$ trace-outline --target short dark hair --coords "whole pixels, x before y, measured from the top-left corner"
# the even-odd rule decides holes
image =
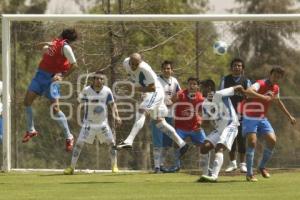
[[[60,37],[66,40],[67,40],[68,44],[69,43],[76,41],[78,37],[77,31],[73,28],[66,28],[68,29],[64,29],[61,34]]]
[[[104,75],[104,74],[103,70],[98,70],[93,73],[96,74]]]
[[[171,67],[172,70],[173,68],[173,62],[169,60],[167,60],[163,61],[163,63],[161,65],[161,69],[165,67],[163,66],[170,65]]]
[[[270,74],[275,73],[277,73],[281,75],[282,77],[285,73],[285,72],[284,68],[283,68],[279,66],[275,66],[271,69]]]
[[[234,63],[238,62],[242,63],[242,68],[244,69],[245,68],[244,61],[242,59],[238,58],[235,58],[231,61],[230,68],[233,68]]]
[[[196,81],[199,86],[199,79],[195,77],[189,77],[187,81],[187,82],[192,81]]]
[[[211,90],[215,91],[216,90],[215,87],[216,89],[215,82],[213,80],[209,79],[206,80],[202,81],[201,80],[201,85],[206,88],[210,87]]]
[[[98,70],[92,73],[91,77],[95,79],[97,77],[100,75],[104,75],[104,74],[103,70]]]

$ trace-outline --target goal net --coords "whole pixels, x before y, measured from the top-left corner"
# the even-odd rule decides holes
[[[201,79],[211,78],[219,85],[221,77],[230,73],[230,61],[237,56],[246,62],[245,74],[253,81],[267,77],[270,68],[275,65],[283,66],[287,73],[282,84],[280,94],[283,101],[291,113],[299,120],[300,105],[298,88],[300,71],[299,33],[300,29],[298,22],[300,15],[225,15],[221,16],[205,15],[64,15],[2,15],[2,75],[4,84],[2,99],[4,106],[4,134],[1,153],[3,158],[1,163],[5,171],[21,169],[62,169],[70,165],[71,154],[64,151],[65,142],[62,131],[55,121],[51,119],[49,101],[45,98],[39,98],[33,103],[35,125],[41,134],[26,143],[22,144],[22,137],[26,130],[25,110],[23,104],[23,100],[29,84],[35,73],[41,58],[41,51],[34,48],[35,43],[49,41],[58,36],[64,28],[71,27],[76,28],[79,34],[79,40],[72,45],[78,63],[79,69],[69,76],[61,85],[62,95],[60,107],[66,115],[72,133],[77,138],[79,134],[82,114],[78,100],[78,93],[84,85],[89,84],[88,74],[100,69],[104,70],[107,80],[107,85],[113,90],[123,123],[120,127],[116,127],[111,119],[110,124],[114,131],[117,143],[126,138],[129,133],[134,121],[137,101],[125,95],[120,86],[127,76],[122,67],[123,60],[134,52],[140,52],[145,60],[159,75],[161,63],[165,60],[171,60],[174,64],[174,75],[178,80],[182,88],[186,88],[188,77],[197,77]],[[299,123],[293,128],[283,114],[274,105],[270,112],[269,117],[275,129],[278,139],[275,153],[270,163],[270,167],[300,167],[300,144]],[[118,151],[118,165],[121,170],[149,170],[153,169],[152,140],[149,118],[135,140],[132,151]],[[108,146],[96,142],[92,145],[85,145],[77,164],[77,169],[86,169],[107,170],[111,168]],[[189,170],[199,169],[199,153],[197,147],[192,147],[182,161],[182,168]],[[228,51],[225,55],[219,56],[213,53],[213,43],[218,40],[226,42],[229,46]],[[167,165],[173,165],[173,151],[171,147],[167,156]]]

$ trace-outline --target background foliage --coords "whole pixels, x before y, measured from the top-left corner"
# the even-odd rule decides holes
[[[61,131],[55,122],[50,119],[48,101],[41,97],[34,105],[37,129],[41,131],[41,135],[25,145],[20,142],[25,128],[24,113],[22,107],[23,97],[38,65],[41,54],[34,48],[34,44],[41,41],[48,41],[57,36],[64,27],[72,26],[76,28],[80,34],[80,40],[74,44],[74,50],[80,69],[67,79],[77,88],[77,77],[82,74],[100,69],[105,69],[109,87],[117,80],[122,80],[126,78],[121,66],[123,59],[133,52],[142,52],[145,60],[159,73],[162,61],[166,59],[174,61],[175,65],[175,74],[184,88],[187,77],[199,75],[200,79],[211,78],[219,83],[221,77],[228,73],[230,60],[234,57],[240,57],[246,61],[246,75],[253,80],[265,78],[272,65],[281,65],[286,69],[287,75],[284,79],[280,93],[289,110],[299,119],[300,104],[299,100],[299,69],[298,65],[300,57],[298,45],[299,33],[299,23],[294,22],[257,22],[219,23],[205,22],[198,23],[190,22],[147,22],[143,23],[123,22],[78,22],[74,23],[60,22],[14,22],[11,27],[12,33],[12,88],[13,92],[12,109],[13,167],[22,168],[63,168],[69,164],[71,155],[64,152],[64,141]],[[98,1],[88,10],[83,11],[90,13],[106,14],[113,13],[139,14],[156,13],[176,14],[187,13],[204,13],[208,11],[209,1],[205,0],[200,1],[184,0],[173,1],[169,0],[159,1],[134,1],[128,0],[111,1]],[[299,125],[293,129],[282,113],[276,109],[272,109],[269,116],[278,136],[278,143],[274,157],[271,162],[272,167],[295,167],[300,165],[299,144],[300,140],[299,131]],[[121,168],[142,169],[148,169],[152,168],[151,159],[151,135],[146,124],[142,131],[137,138],[132,152],[121,151],[119,155],[119,164]],[[291,7],[295,2],[291,0],[271,1],[258,1],[238,0],[240,7],[232,10],[233,13],[294,13],[298,11]],[[108,155],[106,146],[97,144],[86,145],[78,164],[78,168],[106,169],[110,168]],[[44,13],[47,6],[47,1],[40,0],[32,1],[30,5],[25,5],[25,1],[10,0],[0,2],[0,10],[4,13]],[[229,53],[225,56],[220,57],[213,54],[212,45],[217,38],[227,41],[230,45]],[[184,160],[184,168],[198,168],[197,150],[192,149],[189,156]],[[133,120],[124,123],[121,127],[116,129],[117,141],[128,136]],[[73,113],[72,119],[68,120],[72,131],[77,137],[80,129],[76,120],[77,114]],[[72,99],[64,100],[73,104],[73,110],[78,108],[77,93],[73,93]],[[63,87],[63,94],[69,88]],[[63,111],[68,112],[67,108],[62,106]]]

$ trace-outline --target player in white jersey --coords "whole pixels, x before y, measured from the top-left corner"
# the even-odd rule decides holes
[[[206,98],[202,106],[202,117],[206,122],[210,122],[207,120],[213,120],[214,125],[214,129],[207,137],[203,146],[204,147],[200,149],[202,154],[207,154],[210,150],[215,149],[215,158],[211,172],[211,176],[208,175],[208,170],[203,172],[203,174],[199,180],[199,182],[213,182],[217,181],[218,176],[223,163],[223,151],[227,149],[230,150],[238,132],[239,120],[234,108],[229,97],[234,95],[236,91],[237,92],[244,92],[243,86],[239,85],[231,87],[221,90],[215,92],[215,83],[211,80],[206,80],[201,82],[203,94]]]
[[[179,84],[176,78],[172,76],[173,70],[173,62],[166,60],[161,64],[161,70],[162,74],[158,76],[158,79],[162,85],[165,93],[165,97],[164,102],[168,109],[168,114],[165,118],[168,124],[174,127],[174,122],[172,110],[173,103],[171,99],[181,89]],[[155,173],[165,172],[169,172],[171,171],[164,166],[165,161],[165,157],[169,148],[172,147],[173,143],[172,139],[165,134],[160,131],[156,126],[154,121],[152,121],[151,124],[152,133],[153,147],[154,170]],[[178,162],[180,161],[175,161]]]
[[[152,119],[155,120],[156,127],[166,134],[176,142],[180,149],[180,153],[181,157],[187,150],[188,146],[177,134],[174,128],[166,122],[165,118],[167,114],[167,108],[163,101],[165,97],[163,88],[157,77],[157,76],[150,66],[145,62],[142,59],[141,55],[137,53],[133,53],[130,57],[125,59],[123,63],[124,68],[128,74],[129,78],[135,85],[134,90],[136,92],[140,92],[144,94],[143,100],[139,107],[139,110],[137,114],[136,120],[130,133],[126,140],[120,143],[117,147],[118,149],[125,148],[132,148],[133,141],[139,131],[143,126],[145,121],[146,115],[144,114],[149,113]]]
[[[114,117],[118,125],[122,124],[118,112],[113,96],[112,91],[108,87],[104,85],[105,75],[100,71],[96,71],[93,76],[93,81],[91,85],[84,88],[79,97],[84,104],[84,113],[83,124],[80,133],[79,137],[73,150],[71,164],[72,165],[64,170],[64,174],[69,175],[73,174],[77,162],[85,142],[92,145],[96,137],[100,143],[105,143],[110,145],[110,153],[112,172],[118,172],[117,163],[117,152],[115,149],[115,140],[110,127],[108,123],[107,108],[109,105]]]
[[[3,124],[2,120],[3,122],[2,115],[3,108],[2,99],[2,94],[3,84],[1,80],[0,83],[0,143],[2,143],[3,133],[3,127],[2,122]]]

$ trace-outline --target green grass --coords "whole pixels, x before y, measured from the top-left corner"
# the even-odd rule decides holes
[[[148,174],[144,173],[140,174],[78,174],[71,176],[67,176],[59,174],[43,173],[0,173],[0,200],[6,200],[16,199],[19,200],[27,199],[34,200],[66,200],[70,199],[75,200],[88,200],[92,199],[111,200],[115,199],[118,200],[149,199],[154,200],[165,199],[174,200],[178,199],[183,200],[189,199],[194,200],[198,199],[225,200],[245,200],[249,199],[254,200],[300,199],[300,173],[294,172],[288,172],[284,173],[277,173],[273,175],[271,179],[264,179],[258,175],[259,182],[255,183],[246,182],[244,176],[221,176],[218,183],[197,183],[198,175],[189,175],[184,173],[170,174]]]

